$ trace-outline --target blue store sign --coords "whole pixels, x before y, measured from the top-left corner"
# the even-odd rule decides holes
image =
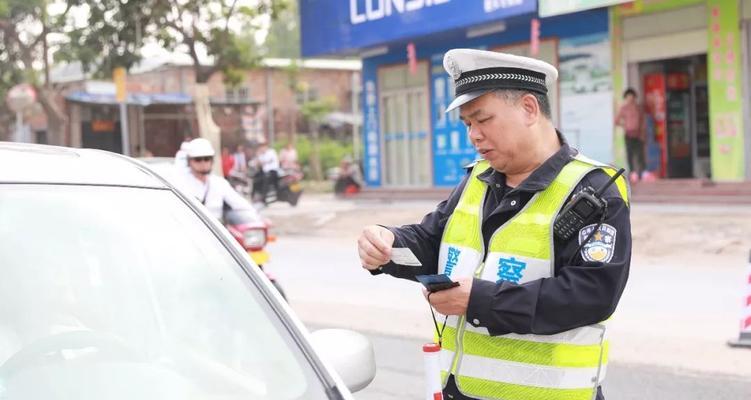
[[[397,40],[418,37],[437,32],[446,31],[501,20],[512,16],[535,12],[537,4],[536,0],[300,0],[302,53],[306,57],[329,54],[335,54],[379,45]]]
[[[445,109],[454,97],[453,85],[448,74],[443,71],[442,62],[443,54],[437,54],[431,57],[432,68],[431,79],[433,96],[431,109],[433,133],[434,175],[434,186],[451,186],[457,185],[466,172],[462,169],[479,157],[468,137],[466,126],[459,118],[459,108],[445,114]]]

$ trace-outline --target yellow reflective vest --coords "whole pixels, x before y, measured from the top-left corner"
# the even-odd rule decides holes
[[[443,336],[441,354],[441,368],[444,387],[450,373],[454,375],[458,389],[467,396],[485,399],[524,400],[592,400],[595,396],[597,387],[604,379],[607,362],[608,347],[604,322],[552,335],[514,334],[491,336],[486,328],[473,326],[467,322],[465,316],[448,316]],[[487,185],[476,177],[490,167],[486,161],[478,162],[474,167],[456,207],[445,227],[440,247],[438,272],[448,274],[451,278],[472,277],[495,282],[506,281],[521,284],[535,280],[554,276],[554,260],[553,221],[580,181],[590,172],[599,168],[612,176],[616,171],[602,164],[577,155],[574,160],[568,163],[546,189],[535,194],[527,205],[493,234],[485,251],[481,228],[483,207]],[[622,176],[616,182],[620,194],[628,205],[628,188]]]

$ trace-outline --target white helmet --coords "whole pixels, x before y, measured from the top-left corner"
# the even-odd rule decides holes
[[[215,157],[215,151],[209,140],[202,138],[196,138],[189,142],[187,153],[187,158],[206,157]]]

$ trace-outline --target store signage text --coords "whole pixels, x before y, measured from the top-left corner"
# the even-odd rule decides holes
[[[484,12],[489,13],[497,10],[509,8],[523,5],[524,1],[522,0],[484,0]]]
[[[449,2],[451,0],[365,0],[365,9],[363,10],[358,8],[358,0],[350,0],[350,22],[354,25],[366,22],[378,20],[390,16],[395,13],[399,14],[419,10],[428,7],[441,5]]]

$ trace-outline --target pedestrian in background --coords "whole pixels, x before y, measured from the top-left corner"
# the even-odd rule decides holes
[[[629,88],[624,91],[623,97],[625,103],[621,105],[615,118],[615,124],[623,128],[625,132],[625,137],[627,156],[630,173],[629,178],[632,183],[639,181],[641,178],[645,168],[645,139],[644,114],[642,109],[637,102],[637,95],[634,89]]]
[[[298,158],[298,154],[291,140],[281,149],[279,156],[279,160],[281,168],[286,170],[288,169],[292,169],[294,170],[299,169]]]
[[[192,138],[191,136],[186,134],[183,138],[183,140],[178,150],[175,155],[174,165],[180,169],[188,169],[188,160],[187,151]]]
[[[364,184],[361,170],[358,163],[352,160],[351,156],[347,155],[342,158],[340,163],[338,176],[335,181],[334,190],[335,195],[340,196],[349,195],[353,195],[359,192]]]
[[[267,142],[264,140],[259,142],[254,161],[253,161],[257,170],[256,174],[254,178],[253,193],[254,198],[259,198],[263,202],[270,188],[272,188],[278,193],[278,186],[280,163],[277,152],[269,146]]]
[[[539,60],[488,51],[457,49],[445,53],[444,67],[454,80],[457,95],[446,111],[458,108],[471,141],[483,159],[469,166],[461,184],[418,224],[389,228],[375,225],[366,227],[357,242],[361,264],[374,275],[382,273],[413,280],[420,274],[445,274],[460,286],[425,295],[429,303],[440,314],[435,333],[441,346],[440,359],[443,393],[447,399],[556,399],[579,400],[604,399],[600,388],[608,359],[605,323],[617,306],[628,277],[631,249],[627,182],[621,177],[603,193],[602,206],[587,219],[558,230],[552,227],[561,209],[570,203],[572,197],[589,187],[602,188],[616,170],[579,155],[553,126],[547,91],[556,84],[557,69]],[[409,248],[422,266],[399,265],[391,260],[393,248]]]
[[[232,156],[234,161],[233,170],[238,176],[245,176],[248,167],[245,146],[242,144],[238,144],[235,152]]]
[[[231,172],[235,164],[235,161],[227,146],[222,147],[221,158],[223,175],[225,179],[229,178]]]

